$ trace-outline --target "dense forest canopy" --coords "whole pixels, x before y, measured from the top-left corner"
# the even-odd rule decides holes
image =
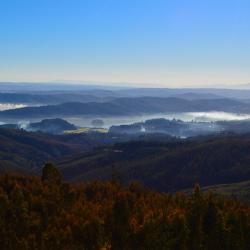
[[[105,249],[120,250],[124,249],[159,250],[211,250],[220,249],[231,250],[240,249],[249,250],[250,238],[250,207],[237,201],[215,196],[211,194],[202,194],[197,184],[192,195],[188,196],[181,193],[174,194],[158,193],[145,189],[135,182],[125,187],[121,186],[115,178],[109,182],[93,182],[78,184],[70,184],[62,182],[60,173],[52,164],[46,164],[43,170],[41,178],[32,176],[10,175],[4,175],[0,177],[0,243],[2,250],[23,249],[39,249],[68,250],[81,249],[92,250]]]

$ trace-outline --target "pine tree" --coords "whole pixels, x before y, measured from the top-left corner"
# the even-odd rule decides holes
[[[62,180],[61,174],[57,168],[51,163],[46,163],[42,171],[42,181],[47,183],[52,184],[60,185],[61,183],[61,178]]]

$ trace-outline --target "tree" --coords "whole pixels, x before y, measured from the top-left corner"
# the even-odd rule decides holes
[[[47,182],[51,184],[55,184],[60,185],[61,183],[61,174],[57,168],[52,164],[50,163],[46,163],[42,171],[42,180],[43,182]]]
[[[130,199],[129,194],[128,194],[124,192],[118,195],[115,201],[113,209],[112,234],[112,250],[121,249],[119,250],[128,249],[129,242],[129,238],[131,233],[130,220],[130,216],[132,208]]]

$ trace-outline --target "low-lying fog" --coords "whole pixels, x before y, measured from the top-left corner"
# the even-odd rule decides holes
[[[189,112],[187,113],[176,113],[160,114],[150,115],[122,117],[99,117],[93,116],[89,117],[80,116],[82,117],[60,117],[77,126],[82,127],[93,127],[92,121],[95,119],[101,119],[104,123],[103,128],[109,128],[113,125],[125,125],[134,123],[139,122],[143,122],[147,120],[158,118],[163,118],[172,120],[173,119],[179,119],[185,121],[194,121],[201,122],[220,121],[243,120],[250,119],[250,114],[239,114],[235,113],[217,112]],[[18,120],[16,119],[1,119],[0,123],[13,123],[26,124],[30,122],[37,122],[43,119]]]
[[[5,103],[1,103],[0,106],[0,111],[8,110],[13,109],[22,108],[28,106],[24,104],[17,104]]]
[[[103,117],[105,118],[98,117],[102,119],[104,123],[103,127],[108,128],[114,125],[124,125],[131,124],[137,122],[143,122],[147,120],[158,118],[163,118],[172,120],[173,119],[179,119],[185,121],[194,121],[201,122],[208,121],[206,122],[215,121],[220,121],[241,120],[250,119],[250,114],[240,114],[220,112],[192,112],[188,113],[175,113],[163,114],[147,115],[141,116],[119,117]],[[66,120],[78,126],[85,127],[92,127],[93,117],[74,117],[76,118],[66,118]]]

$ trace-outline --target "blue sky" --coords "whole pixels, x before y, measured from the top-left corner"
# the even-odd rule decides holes
[[[250,82],[250,0],[244,0],[80,0],[0,0],[0,81],[42,81],[63,80],[137,83],[161,85],[173,87],[188,86],[203,86],[221,84],[241,84]]]

